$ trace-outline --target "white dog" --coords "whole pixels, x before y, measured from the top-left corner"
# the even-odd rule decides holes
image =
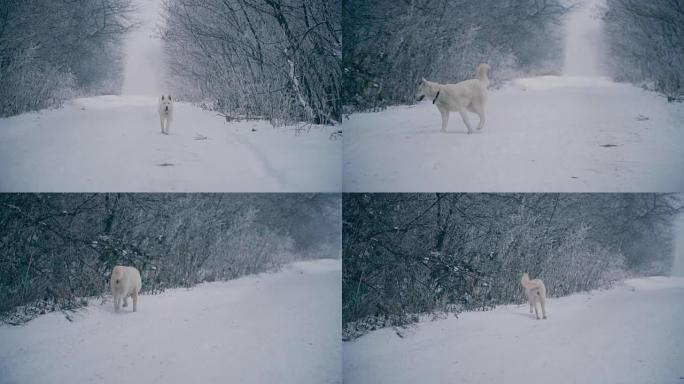
[[[173,101],[170,95],[166,96],[162,95],[159,101],[158,110],[160,119],[161,127],[161,132],[168,135],[170,126],[173,116]]]
[[[486,89],[489,83],[488,74],[490,67],[488,64],[479,64],[477,74],[477,79],[472,79],[463,81],[456,84],[441,84],[428,81],[423,78],[419,86],[419,101],[428,96],[437,107],[441,115],[442,121],[442,131],[446,131],[450,111],[455,111],[459,112],[468,130],[468,134],[472,133],[472,128],[466,110],[477,114],[480,120],[476,130],[481,130],[485,122],[485,109],[487,98]]]
[[[133,312],[137,312],[137,301],[139,292],[141,288],[141,279],[139,271],[135,267],[119,266],[115,266],[111,274],[110,285],[113,297],[115,312],[119,311],[120,300],[123,299],[123,307],[127,307],[127,298],[132,296],[133,306]]]
[[[537,308],[537,303],[541,303],[542,314],[544,319],[547,318],[545,310],[546,291],[545,286],[542,280],[538,279],[530,280],[528,274],[524,273],[522,277],[521,284],[525,289],[525,293],[528,299],[530,306],[530,313],[532,313],[534,307],[534,312],[538,320],[539,316]]]

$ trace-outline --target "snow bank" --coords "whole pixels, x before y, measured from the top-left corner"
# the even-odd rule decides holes
[[[340,345],[341,309],[340,296],[341,264],[339,260],[317,260],[292,264],[279,273],[251,276],[232,281],[201,284],[191,289],[174,289],[155,296],[140,296],[138,312],[134,313],[129,309],[114,314],[111,301],[104,304],[93,301],[87,309],[76,314],[70,323],[60,312],[44,315],[20,327],[0,326],[0,383],[184,383],[341,383],[341,349]]]
[[[684,322],[684,279],[658,277],[629,280],[609,291],[595,291],[547,301],[548,320],[535,320],[527,305],[502,306],[492,311],[463,313],[457,318],[420,323],[400,339],[392,328],[375,331],[355,341],[343,343],[345,383],[393,383],[560,383],[679,383],[684,375]]]

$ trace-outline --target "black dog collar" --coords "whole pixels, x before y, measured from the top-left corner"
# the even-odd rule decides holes
[[[440,91],[438,91],[432,102],[434,105],[440,93]]]

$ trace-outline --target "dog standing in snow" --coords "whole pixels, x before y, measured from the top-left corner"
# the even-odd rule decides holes
[[[537,303],[541,304],[543,319],[547,318],[545,310],[545,306],[546,292],[545,286],[542,280],[538,279],[530,280],[528,274],[524,273],[522,277],[521,283],[525,290],[525,293],[528,299],[530,306],[530,313],[532,313],[534,307],[534,312],[538,320],[539,316],[537,308]]]
[[[173,115],[173,101],[170,94],[166,96],[162,95],[159,101],[158,110],[160,119],[161,127],[161,133],[169,135],[169,130]]]
[[[133,312],[137,312],[137,301],[139,292],[141,288],[141,279],[139,271],[135,267],[121,266],[115,266],[111,274],[110,285],[113,297],[115,312],[119,311],[120,300],[123,299],[123,307],[128,307],[127,298],[132,296],[133,306]]]
[[[488,74],[490,67],[488,64],[479,64],[477,72],[477,79],[472,79],[463,81],[456,84],[441,84],[428,81],[423,78],[419,86],[418,96],[420,101],[426,97],[430,98],[441,114],[442,122],[442,131],[446,131],[450,111],[455,111],[459,112],[468,130],[468,134],[472,133],[472,128],[466,111],[472,112],[478,115],[480,120],[476,130],[481,130],[485,122],[485,108],[487,100],[487,96],[486,89],[489,83]]]

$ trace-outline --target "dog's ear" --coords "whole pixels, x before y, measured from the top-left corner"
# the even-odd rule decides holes
[[[423,77],[421,80],[421,83],[424,84],[425,84],[427,80]]]

